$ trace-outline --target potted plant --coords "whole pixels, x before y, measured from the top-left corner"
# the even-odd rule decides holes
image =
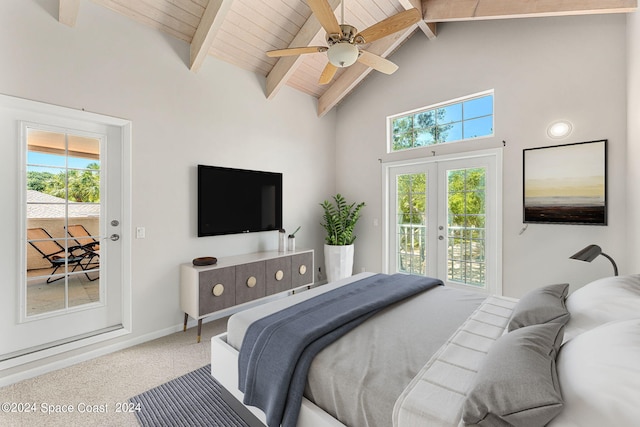
[[[324,210],[322,226],[326,229],[327,234],[325,239],[324,252],[327,280],[330,282],[343,278],[351,276],[353,268],[354,242],[356,238],[354,234],[354,229],[357,222],[360,217],[360,211],[365,205],[364,201],[358,204],[354,203],[348,204],[342,195],[338,193],[333,198],[333,203],[327,200],[320,204]]]

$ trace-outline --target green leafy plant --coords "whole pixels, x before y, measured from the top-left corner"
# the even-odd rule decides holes
[[[334,204],[327,200],[320,204],[324,211],[322,225],[328,233],[325,240],[328,245],[352,245],[356,237],[353,233],[355,226],[360,216],[361,209],[365,206],[365,202],[348,204],[342,195],[339,193],[333,196]]]

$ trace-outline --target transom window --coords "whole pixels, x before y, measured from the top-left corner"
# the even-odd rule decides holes
[[[390,152],[393,152],[439,144],[490,136],[494,134],[493,91],[491,91],[431,106],[387,118],[390,131],[389,138]]]

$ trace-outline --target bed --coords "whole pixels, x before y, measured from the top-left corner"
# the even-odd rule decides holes
[[[597,280],[571,293],[568,284],[543,285],[517,300],[498,296],[487,297],[442,286],[438,286],[404,299],[378,311],[363,323],[320,351],[309,368],[297,423],[301,427],[337,426],[398,427],[481,425],[569,426],[638,425],[640,419],[640,324],[640,274]],[[374,277],[370,272],[351,277],[235,314],[229,319],[227,333],[212,338],[212,374],[240,403],[245,399],[238,381],[238,358],[245,334],[254,322],[311,299]],[[266,425],[264,412],[253,406],[245,406]]]

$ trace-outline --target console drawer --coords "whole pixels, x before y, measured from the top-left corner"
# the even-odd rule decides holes
[[[313,253],[304,253],[293,255],[291,258],[291,267],[292,287],[296,287],[313,283]]]
[[[292,285],[291,276],[291,257],[282,257],[268,260],[265,262],[266,266],[266,294],[269,295],[285,291],[291,289]]]
[[[199,275],[199,313],[209,313],[235,305],[235,277],[236,267],[227,267],[218,269],[202,271]]]
[[[240,304],[266,296],[265,265],[265,261],[263,261],[236,266],[235,289],[235,303]]]

